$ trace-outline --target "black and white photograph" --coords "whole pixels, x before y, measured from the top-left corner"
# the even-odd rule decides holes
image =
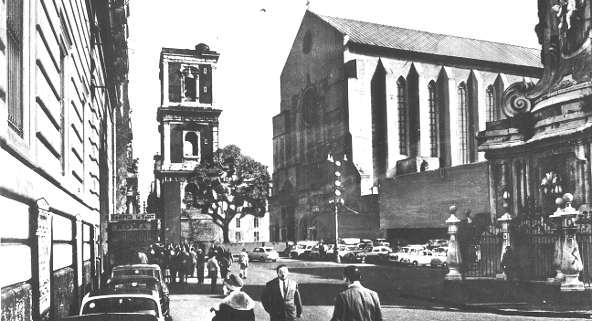
[[[592,319],[592,0],[212,0],[0,0],[0,321],[288,321],[527,320],[531,321]]]

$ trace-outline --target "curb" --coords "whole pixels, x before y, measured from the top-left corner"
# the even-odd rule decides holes
[[[516,316],[542,317],[555,318],[567,318],[588,319],[592,319],[592,312],[566,311],[554,311],[507,309],[483,306],[479,306],[468,304],[464,304],[440,299],[433,297],[425,297],[417,295],[400,293],[400,296],[404,298],[413,299],[436,303],[460,310],[470,312],[474,312],[489,313],[501,315]]]

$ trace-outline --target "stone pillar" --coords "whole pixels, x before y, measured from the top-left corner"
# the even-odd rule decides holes
[[[564,280],[564,276],[560,268],[562,259],[562,235],[561,220],[563,209],[561,208],[563,204],[563,199],[559,196],[555,201],[557,208],[555,212],[551,215],[549,217],[554,227],[554,231],[556,235],[556,239],[554,245],[554,251],[553,266],[556,272],[556,276],[549,280],[560,282]]]
[[[168,106],[169,104],[169,89],[168,60],[163,60],[162,67],[162,75],[161,91],[162,95],[161,104],[163,106]]]
[[[461,265],[462,261],[461,253],[457,239],[458,225],[461,221],[455,216],[457,207],[454,205],[449,207],[450,217],[445,221],[448,226],[448,233],[450,237],[447,255],[447,263],[449,270],[445,277],[446,280],[462,280],[462,275],[459,269]]]
[[[502,248],[500,258],[500,262],[503,262],[504,255],[505,255],[508,249],[511,249],[511,235],[509,231],[509,225],[512,220],[512,216],[507,211],[497,220],[501,224],[502,242]],[[508,276],[506,274],[502,269],[502,273],[496,275],[496,278],[507,280]]]
[[[584,291],[584,286],[583,282],[579,280],[579,275],[583,270],[583,266],[576,238],[577,227],[576,220],[579,214],[579,212],[572,207],[573,195],[567,192],[563,197],[565,204],[562,215],[562,223],[563,237],[562,251],[563,253],[560,268],[565,277],[561,284],[561,291]]]

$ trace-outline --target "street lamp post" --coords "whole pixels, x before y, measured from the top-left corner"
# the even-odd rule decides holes
[[[334,159],[332,154],[328,154],[327,160],[333,165],[334,177],[334,183],[333,188],[334,196],[332,202],[334,206],[335,233],[335,243],[334,247],[335,259],[337,263],[340,263],[340,258],[338,250],[339,238],[339,205],[344,203],[343,194],[342,172],[342,168],[343,164],[347,161],[347,157],[344,153],[342,161]]]

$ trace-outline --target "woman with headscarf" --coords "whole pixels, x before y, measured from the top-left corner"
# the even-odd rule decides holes
[[[226,296],[219,305],[218,309],[212,308],[209,310],[216,313],[215,317],[211,320],[216,321],[255,321],[254,306],[255,308],[255,301],[249,297],[247,293],[240,291],[244,284],[241,278],[235,274],[229,274],[228,278],[224,280],[224,293]]]

